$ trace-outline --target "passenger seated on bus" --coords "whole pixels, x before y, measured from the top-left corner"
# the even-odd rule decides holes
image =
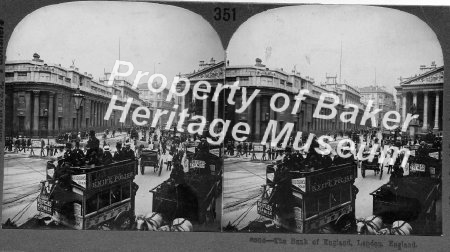
[[[71,166],[68,162],[64,162],[60,165],[57,165],[59,166],[55,169],[54,178],[55,182],[55,186],[59,187],[65,190],[69,190],[70,189],[71,177],[71,169],[70,171]]]
[[[321,158],[321,167],[326,169],[332,166],[333,165],[333,161],[330,154],[326,155],[322,155]]]
[[[102,156],[103,165],[107,165],[112,163],[113,161],[113,157],[111,153],[110,154],[110,149],[109,145],[105,145],[107,146],[104,146],[103,151],[103,158]]]
[[[123,156],[124,160],[131,159],[135,160],[135,154],[133,150],[131,148],[131,144],[130,142],[126,142],[125,145],[125,149],[123,151]]]
[[[114,154],[114,157],[113,158],[115,162],[124,160],[124,156],[123,153],[124,155],[122,148],[122,144],[121,142],[117,142],[116,145],[116,150]]]
[[[85,163],[85,156],[83,152],[80,148],[80,142],[78,141],[75,142],[75,147],[71,152],[71,162],[73,166],[83,166]]]
[[[292,154],[294,166],[293,166],[292,170],[303,171],[304,171],[305,167],[305,161],[303,155],[298,151],[297,151],[293,154]]]
[[[100,162],[99,161],[100,143],[98,139],[97,139],[95,135],[95,131],[91,130],[89,134],[89,139],[86,146],[88,149],[86,154],[87,162],[88,165],[93,165],[91,164],[99,165]]]

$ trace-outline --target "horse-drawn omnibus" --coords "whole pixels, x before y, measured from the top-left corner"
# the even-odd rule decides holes
[[[268,165],[266,171],[266,183],[263,187],[262,199],[257,202],[257,210],[258,214],[273,221],[275,225],[289,231],[293,231],[299,233],[305,233],[320,232],[326,226],[331,226],[341,232],[347,232],[355,223],[355,219],[354,215],[356,191],[353,184],[357,175],[357,166],[353,161],[345,164],[335,165],[328,168],[316,169],[312,171],[293,171],[289,170],[287,174],[290,181],[285,180],[287,184],[287,188],[279,183],[284,179],[279,177],[281,175],[276,172],[277,168],[273,165]],[[283,194],[278,196],[280,200],[274,200],[278,190],[282,190]]]
[[[48,162],[46,170],[46,180],[41,182],[40,196],[38,196],[37,207],[38,211],[49,215],[58,222],[69,228],[80,230],[91,229],[95,229],[101,226],[109,226],[110,229],[129,229],[134,221],[136,184],[133,182],[135,175],[136,160],[125,160],[107,165],[97,166],[95,168],[83,167],[71,167],[66,171],[69,175],[68,184],[62,185],[62,180],[56,176],[59,172],[60,167],[55,167],[51,160]]]

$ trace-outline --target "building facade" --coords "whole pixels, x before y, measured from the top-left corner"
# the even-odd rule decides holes
[[[141,104],[137,91],[132,89],[130,83],[124,80],[115,80],[114,86],[107,86],[108,73],[98,81],[94,80],[93,76],[85,72],[81,73],[77,67],[73,66],[65,68],[60,65],[50,65],[41,60],[39,55],[35,53],[32,60],[7,61],[5,65],[5,108],[6,112],[5,135],[10,136],[20,135],[36,137],[49,137],[68,132],[91,130],[102,131],[109,128],[127,127],[132,125],[131,117],[133,110]],[[103,120],[112,97],[117,94],[118,98],[116,105],[124,105],[128,97],[134,98],[125,123],[118,123],[122,112],[114,110],[109,120]],[[73,95],[78,89],[84,98],[78,110]]]
[[[238,122],[247,122],[250,127],[250,140],[256,141],[261,140],[270,120],[278,121],[277,133],[288,123],[294,123],[294,131],[301,131],[306,133],[325,134],[335,131],[355,129],[363,127],[358,124],[363,113],[363,107],[359,105],[357,124],[344,123],[339,119],[341,114],[347,111],[342,102],[336,106],[338,112],[337,116],[330,120],[314,118],[313,115],[318,103],[319,98],[322,93],[333,93],[339,97],[341,101],[351,102],[348,95],[347,100],[343,100],[343,94],[334,90],[330,90],[325,87],[314,84],[314,80],[308,77],[303,77],[297,72],[288,73],[280,69],[270,69],[263,65],[261,59],[256,59],[255,65],[243,65],[231,66],[222,61],[218,63],[212,62],[205,66],[204,61],[200,61],[199,70],[185,76],[191,81],[191,86],[200,81],[208,81],[212,86],[208,100],[194,101],[196,109],[196,114],[201,114],[210,122],[216,118],[231,120],[230,128]],[[226,102],[230,94],[230,90],[223,90],[217,102],[211,102],[212,95],[215,91],[218,83],[232,85],[239,80],[239,86],[247,88],[247,97],[248,99],[256,88],[260,90],[255,99],[243,113],[235,113],[242,105],[242,89],[238,90],[234,97],[235,104],[231,105]],[[286,93],[290,100],[288,109],[280,113],[274,112],[270,107],[271,97],[277,93]],[[309,93],[305,101],[301,103],[301,107],[293,115],[294,98],[301,89],[308,89]],[[185,106],[189,106],[192,100],[192,91],[186,97]],[[281,99],[276,99],[277,107],[282,107]],[[327,114],[330,112],[323,109],[320,114]],[[324,102],[333,102],[330,98]],[[226,132],[231,135],[231,129]]]
[[[165,88],[160,92],[156,93],[150,91],[148,87],[148,83],[142,83],[138,85],[139,95],[142,100],[147,103],[151,113],[150,120],[150,125],[152,121],[154,116],[154,115],[157,110],[165,110],[170,112],[161,116],[158,122],[157,126],[161,127],[166,125],[169,118],[169,113],[174,111],[174,105],[177,104],[175,99],[173,98],[169,101],[166,100],[169,93],[169,89]],[[155,89],[159,88],[161,85],[161,83],[154,82],[152,85]],[[176,116],[172,124],[176,123],[178,119]]]
[[[407,113],[419,114],[418,123],[418,132],[431,130],[436,131],[442,131],[443,101],[444,69],[445,66],[437,67],[433,62],[430,67],[421,66],[422,73],[416,75],[408,78],[401,78],[399,85],[395,87],[397,92],[396,96],[397,100],[397,111],[402,115],[402,122],[406,117]]]
[[[366,86],[359,89],[361,96],[361,100],[364,104],[368,104],[369,101],[372,101],[373,107],[377,108],[382,110],[378,114],[378,120],[380,125],[385,114],[389,111],[394,111],[396,110],[394,98],[394,95],[385,90],[383,87],[373,86]]]

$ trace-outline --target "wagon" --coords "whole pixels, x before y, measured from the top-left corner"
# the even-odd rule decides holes
[[[407,222],[412,226],[413,234],[420,235],[436,235],[441,234],[437,221],[437,209],[436,204],[440,197],[440,179],[427,177],[419,177],[407,176],[396,180],[396,184],[390,183],[383,185],[371,193],[373,197],[373,214],[382,218],[384,223],[391,224],[397,220],[402,220]]]
[[[361,161],[361,175],[364,179],[365,178],[366,172],[366,170],[372,170],[374,171],[374,175],[380,174],[380,180],[382,177],[383,173],[382,164],[380,164],[378,163],[379,157],[379,155],[375,155],[372,161],[370,162],[367,160]],[[363,154],[366,156],[369,154]]]
[[[70,184],[63,187],[55,176],[55,171],[60,168],[55,167],[51,161],[47,164],[46,175],[46,179],[42,181],[37,203],[37,210],[42,213],[48,214],[66,227],[79,230],[94,229],[107,226],[111,229],[130,229],[134,219],[136,184],[134,183],[136,160],[126,160],[110,164],[93,168],[83,167],[71,167],[68,169],[70,176],[68,180]]]
[[[183,179],[184,183],[176,185],[173,179],[169,179],[150,190],[153,195],[152,211],[159,213],[164,216],[166,221],[171,221],[176,218],[184,218],[189,220],[193,224],[196,231],[207,230],[212,230],[208,227],[215,224],[218,213],[216,206],[217,200],[220,199],[222,183],[223,162],[219,156],[214,154],[216,148],[212,147],[212,151],[205,156],[205,159],[198,159],[193,147],[198,144],[186,144],[186,163],[183,164],[185,171],[179,173],[184,174]],[[177,171],[173,168],[171,176]],[[221,151],[219,146],[218,152],[220,156]]]
[[[143,149],[140,155],[140,169],[141,175],[143,175],[145,171],[145,166],[152,166],[154,167],[154,171],[155,173],[160,166],[158,158],[158,152],[154,150],[149,150]]]

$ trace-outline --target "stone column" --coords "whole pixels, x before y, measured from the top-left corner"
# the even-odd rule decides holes
[[[98,102],[95,102],[96,119],[95,128],[95,130],[98,130],[99,125],[100,121],[99,119],[100,115],[99,104]]]
[[[427,128],[428,120],[428,92],[426,91],[424,91],[424,103],[423,120],[423,130],[427,130],[428,126]]]
[[[48,117],[48,135],[49,137],[53,137],[54,135],[54,126],[53,128],[54,122],[54,97],[55,93],[53,92],[49,92],[49,100]]]
[[[400,106],[401,100],[401,96],[397,96],[396,99],[397,97],[396,107],[396,111],[400,113]]]
[[[261,136],[260,130],[261,130],[260,126],[261,122],[261,103],[260,99],[262,99],[258,96],[254,99],[256,99],[255,110],[256,115],[255,116],[255,136],[256,140],[260,140]]]
[[[403,123],[406,117],[406,105],[407,93],[403,93],[402,96],[402,119]]]
[[[33,128],[32,133],[34,137],[39,137],[39,97],[40,91],[33,90],[34,98],[34,102],[33,121]]]
[[[274,112],[272,108],[271,110],[270,103],[271,97],[267,97],[268,102],[269,106],[269,116],[270,120],[274,120],[275,118],[275,112]]]
[[[417,91],[413,92],[413,103],[416,107],[416,109],[418,105],[417,104],[417,92],[415,92]]]
[[[60,128],[59,121],[59,117],[58,104],[55,109],[54,118],[54,132],[58,132],[58,134],[60,133],[59,128]],[[56,100],[58,103],[58,94],[56,94]],[[56,135],[55,133],[54,135]]]
[[[202,101],[202,116],[205,117],[206,121],[207,119],[207,99],[206,99]]]
[[[212,119],[217,119],[218,117],[218,109],[219,105],[218,107],[219,103],[219,101],[218,99],[215,103],[214,101],[214,118]]]
[[[24,126],[25,134],[26,134],[30,136],[33,134],[30,134],[31,126],[32,123],[31,122],[32,113],[31,108],[31,92],[27,91],[26,93],[25,91],[25,111]]]
[[[439,130],[439,91],[437,91],[436,94],[436,98],[435,111],[434,129],[433,127],[434,130]]]

